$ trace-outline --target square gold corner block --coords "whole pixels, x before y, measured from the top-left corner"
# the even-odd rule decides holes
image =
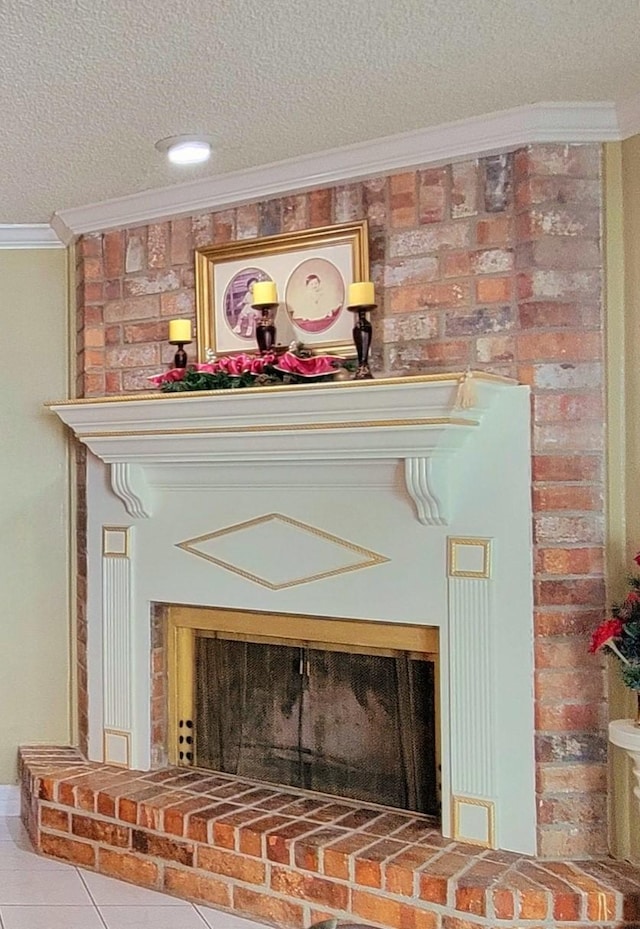
[[[105,764],[126,768],[130,768],[130,732],[106,728],[103,731],[103,758]]]
[[[102,551],[103,557],[115,557],[128,558],[130,549],[130,537],[131,527],[103,526],[102,531]]]
[[[493,801],[472,797],[452,796],[452,827],[454,840],[489,848],[496,848],[495,821],[495,805]]]
[[[491,575],[491,552],[492,540],[479,538],[464,538],[448,537],[447,569],[449,577],[473,578],[488,579]]]

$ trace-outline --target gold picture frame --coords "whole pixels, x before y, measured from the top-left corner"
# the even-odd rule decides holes
[[[200,248],[195,251],[195,268],[198,360],[204,362],[209,348],[218,356],[257,351],[255,324],[259,315],[251,306],[251,286],[257,280],[272,280],[276,283],[280,302],[275,315],[278,345],[288,345],[293,341],[302,342],[309,350],[344,356],[354,352],[351,336],[354,316],[346,309],[347,289],[350,283],[369,279],[369,249],[367,220]]]

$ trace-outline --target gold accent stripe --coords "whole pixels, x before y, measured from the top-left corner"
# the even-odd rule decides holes
[[[109,728],[103,728],[103,753],[104,763],[116,767],[130,769],[130,752],[131,734],[125,731]],[[126,743],[126,760],[124,763],[108,759],[107,742],[107,738],[111,735],[120,738],[124,738]]]
[[[204,559],[246,579],[272,590],[281,590],[354,571],[388,562],[389,558],[305,523],[277,513],[271,513],[178,543],[176,547]],[[364,560],[353,565],[348,565],[309,575],[304,575],[286,582],[276,584],[221,559],[197,550],[193,546],[200,542],[222,537],[247,528],[275,520],[285,523],[310,533],[359,555],[363,556]]]
[[[447,572],[449,577],[487,579],[491,578],[491,564],[492,540],[484,538],[460,537],[449,537],[447,549]],[[458,567],[458,548],[477,547],[482,549],[482,568],[478,570],[463,570]]]
[[[495,811],[495,804],[493,801],[472,797],[460,796],[452,795],[452,831],[454,840],[464,842],[486,848],[496,848]],[[487,812],[487,841],[482,841],[460,833],[460,808],[465,805],[483,807]]]
[[[475,420],[450,417],[436,417],[399,420],[339,421],[335,422],[278,424],[257,424],[244,426],[206,427],[188,427],[176,429],[130,430],[114,430],[77,433],[79,440],[87,440],[92,438],[115,437],[224,434],[240,434],[272,432],[325,431],[344,429],[381,428],[448,425],[453,426],[478,426],[479,422]]]
[[[279,584],[275,584],[223,560],[195,550],[183,545],[177,545],[186,551],[225,569],[233,573],[268,589],[275,591],[283,590],[335,576],[341,575],[389,561],[385,558],[373,559],[352,565],[317,573]]]
[[[324,390],[351,388],[374,389],[379,386],[442,382],[446,381],[459,382],[468,375],[466,371],[454,373],[393,377],[359,381],[336,381],[324,383],[253,387],[234,389],[170,393],[151,391],[104,397],[69,399],[45,402],[45,407],[91,405],[148,400],[188,399],[195,397],[207,397],[232,394],[255,394],[319,389]],[[511,378],[484,372],[471,371],[474,380],[515,386],[519,383]]]
[[[102,554],[104,558],[130,558],[130,527],[103,525],[102,530]],[[115,551],[109,548],[109,534],[118,534],[123,540],[123,551]]]

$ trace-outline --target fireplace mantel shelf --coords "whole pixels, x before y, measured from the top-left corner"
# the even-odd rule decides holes
[[[89,449],[110,467],[112,488],[132,517],[149,518],[153,509],[153,490],[147,476],[148,466],[254,461],[264,465],[291,460],[322,461],[392,459],[404,461],[406,488],[415,504],[418,520],[425,525],[447,525],[451,495],[451,459],[482,422],[483,417],[503,392],[517,385],[512,380],[478,372],[467,372],[369,381],[261,388],[182,394],[143,394],[52,403],[48,405]]]

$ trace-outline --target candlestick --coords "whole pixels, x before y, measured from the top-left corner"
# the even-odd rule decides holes
[[[276,328],[274,322],[274,312],[279,305],[276,282],[271,281],[257,281],[252,286],[252,306],[261,311],[261,316],[256,325],[256,339],[260,353],[265,353],[274,349],[276,338]]]
[[[371,345],[372,335],[372,327],[371,323],[367,317],[367,311],[375,309],[375,305],[368,305],[366,306],[348,306],[347,309],[357,314],[353,329],[352,334],[357,356],[358,366],[354,375],[355,380],[373,378],[368,361],[368,356]]]
[[[187,364],[187,355],[184,349],[184,345],[192,343],[192,325],[190,320],[186,319],[174,319],[169,322],[169,343],[177,346],[177,350],[174,357],[174,367],[179,368],[186,368]]]
[[[280,304],[276,303],[251,304],[257,309],[261,310],[261,318],[257,321],[256,328],[256,339],[260,353],[264,353],[272,351],[275,345],[276,339],[276,328],[273,319],[273,312]]]

